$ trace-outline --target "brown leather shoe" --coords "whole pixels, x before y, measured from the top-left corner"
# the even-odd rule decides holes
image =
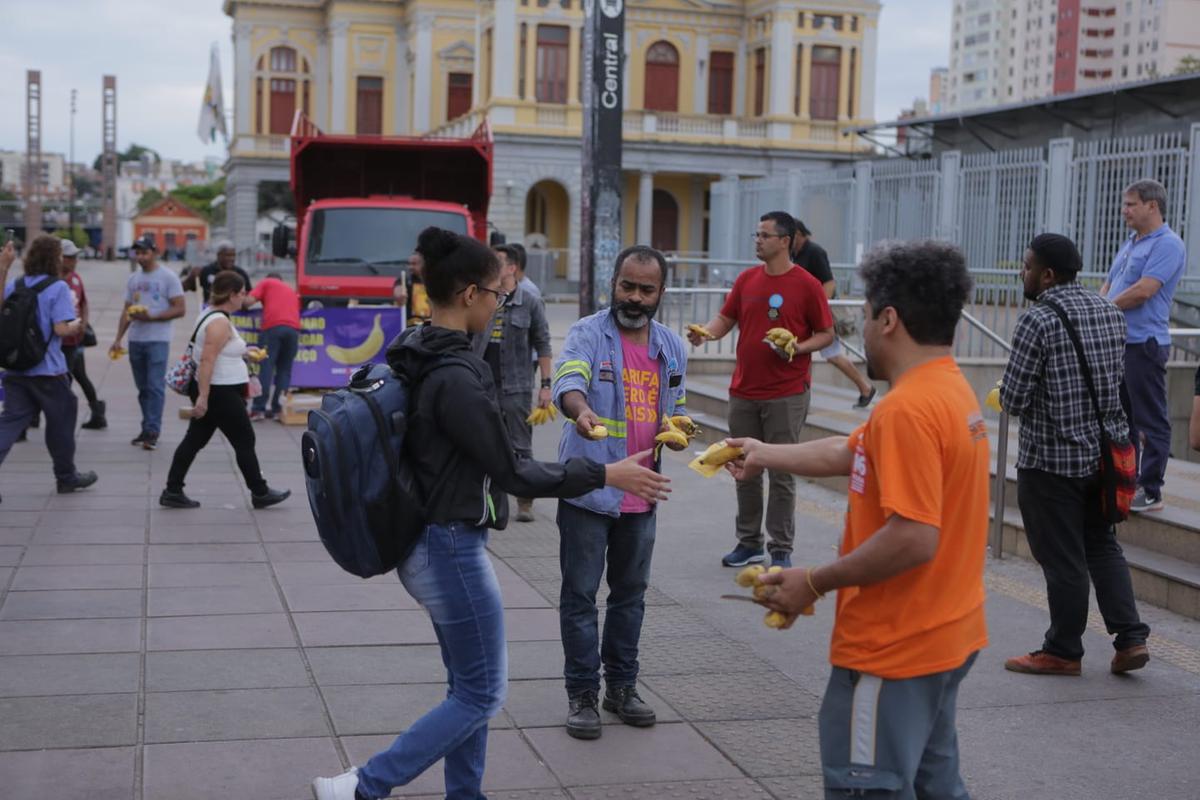
[[[1073,676],[1079,676],[1081,672],[1081,662],[1077,660],[1067,660],[1040,650],[1006,660],[1005,669],[1014,672],[1029,674]]]
[[[1147,645],[1135,645],[1116,652],[1112,660],[1110,668],[1113,674],[1121,674],[1143,668],[1150,659]]]
[[[521,522],[531,522],[535,520],[533,509],[533,499],[518,499],[518,511],[516,517],[516,521]]]

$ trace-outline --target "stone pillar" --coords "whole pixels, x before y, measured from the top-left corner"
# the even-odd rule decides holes
[[[338,20],[331,23],[330,27],[332,43],[330,48],[331,54],[330,77],[331,99],[330,127],[332,133],[348,133],[347,122],[347,86],[348,76],[347,72],[348,52],[347,40],[349,23],[343,20]]]
[[[653,186],[654,172],[644,171],[639,174],[639,186],[636,233],[635,244],[642,244],[649,245],[651,241],[653,218]]]
[[[794,83],[795,19],[794,11],[789,7],[781,7],[774,11],[771,33],[768,86],[769,91],[768,114],[772,116],[792,116],[792,91]]]
[[[735,55],[734,78],[734,106],[733,110],[736,117],[745,117],[747,102],[746,96],[749,79],[748,70],[747,48],[744,43],[739,43],[736,48]]]
[[[706,114],[708,110],[708,79],[711,67],[710,46],[708,37],[700,34],[697,38],[696,51],[695,55],[696,61],[693,97],[693,114]]]
[[[805,42],[800,52],[801,64],[801,77],[799,119],[804,120],[810,120],[811,84],[812,56],[812,43]]]
[[[242,171],[234,168],[229,175],[230,184],[227,188],[227,226],[230,237],[238,250],[253,248],[256,243],[255,230],[257,214],[258,181],[249,177]]]
[[[849,76],[851,55],[853,51],[852,47],[843,46],[840,53],[839,68],[839,84],[837,110],[837,117],[839,121],[845,122],[849,117]]]
[[[517,0],[495,0],[493,16],[493,59],[492,68],[494,97],[501,99],[512,99],[516,97],[516,74],[518,34],[516,17],[517,13]],[[421,77],[418,71],[417,82],[421,86]],[[535,39],[531,35],[530,42]]]
[[[863,17],[862,22],[864,26],[862,42],[860,49],[859,63],[856,69],[856,78],[859,83],[858,97],[859,119],[874,119],[877,48],[877,17]]]
[[[317,33],[317,51],[314,75],[312,81],[314,93],[313,119],[316,125],[323,130],[330,129],[330,115],[329,100],[331,79],[330,72],[330,59],[329,36],[327,31],[323,30]]]
[[[398,25],[395,32],[396,42],[395,68],[393,76],[394,106],[394,130],[397,135],[410,134],[412,125],[410,87],[411,54],[408,45],[408,29],[406,25]]]
[[[234,27],[234,36],[235,112],[234,130],[236,134],[254,134],[254,114],[252,89],[255,69],[251,47],[252,24],[238,22]]]
[[[581,58],[583,27],[571,25],[569,33],[568,60],[568,95],[567,100],[569,106],[581,103],[579,92],[581,84],[580,69],[582,65]],[[527,50],[536,50],[536,36],[532,47],[527,46]],[[527,72],[527,76],[531,74]]]
[[[739,253],[738,224],[739,194],[739,178],[735,175],[726,175],[710,186],[711,195],[710,216],[710,233],[709,252],[712,259],[729,261],[737,257]]]
[[[417,22],[417,30],[415,46],[414,89],[415,93],[412,112],[412,133],[419,135],[429,131],[431,116],[431,97],[433,66],[433,43],[432,30],[434,19],[430,16],[419,16]]]

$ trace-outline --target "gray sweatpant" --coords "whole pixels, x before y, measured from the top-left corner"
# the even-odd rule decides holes
[[[960,667],[947,671],[908,679],[893,680],[837,667],[833,667],[819,715],[819,736],[826,800],[852,795],[873,800],[970,800],[961,776],[955,719],[958,687],[979,655],[973,652]]]
[[[809,408],[810,392],[762,401],[730,397],[728,418],[731,437],[751,437],[772,444],[792,444],[798,442]],[[795,477],[786,471],[769,471],[769,492],[766,511],[766,530],[770,549],[789,553],[793,550],[795,503]],[[738,509],[736,521],[737,537],[741,545],[756,550],[763,550],[763,489],[761,476],[750,481],[737,481],[737,499]]]

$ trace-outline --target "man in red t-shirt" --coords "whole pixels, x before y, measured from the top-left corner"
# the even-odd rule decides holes
[[[729,430],[733,437],[748,437],[776,444],[797,444],[809,407],[811,353],[830,345],[834,341],[833,322],[822,284],[802,268],[793,264],[790,255],[796,232],[796,221],[787,212],[773,211],[763,215],[754,235],[756,254],[764,263],[743,272],[736,280],[720,312],[705,326],[714,339],[722,338],[736,325],[741,328],[736,353],[736,364],[729,391]],[[734,567],[766,561],[763,532],[763,492],[761,476],[737,483],[737,546],[721,560],[724,565]],[[789,567],[794,537],[794,476],[784,471],[771,470],[766,525],[772,564]],[[787,361],[764,338],[771,328],[785,328],[796,336],[794,357]],[[690,331],[689,340],[697,346],[706,341],[702,335]]]
[[[279,274],[273,272],[252,289],[247,298],[248,307],[257,301],[262,303],[261,344],[267,351],[267,358],[261,363],[259,376],[263,392],[252,401],[251,420],[278,418],[282,411],[281,398],[290,386],[292,366],[297,354],[300,329],[300,298],[295,289],[284,281]],[[267,410],[268,395],[272,406]]]
[[[83,282],[77,271],[79,249],[70,239],[64,239],[62,243],[61,276],[72,292],[76,308],[76,313],[81,322],[80,333],[62,339],[62,350],[69,371],[84,393],[90,409],[90,417],[81,427],[85,429],[97,430],[107,428],[105,402],[98,399],[97,392],[86,371],[83,346],[84,335],[89,323],[89,305]]]

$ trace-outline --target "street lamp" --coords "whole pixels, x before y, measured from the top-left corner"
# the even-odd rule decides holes
[[[74,152],[74,127],[76,111],[76,104],[77,90],[71,89],[69,152],[68,162],[69,192],[68,217],[70,234],[73,239],[75,219],[74,213],[75,199]]]

